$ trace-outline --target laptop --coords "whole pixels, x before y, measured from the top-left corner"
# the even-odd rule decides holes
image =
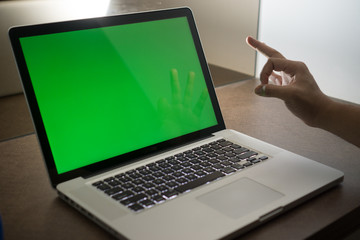
[[[10,28],[9,34],[21,79],[51,183],[61,198],[116,237],[122,239],[210,239],[233,238],[273,218],[312,197],[340,183],[343,179],[343,173],[332,168],[230,129],[226,129],[191,10],[186,8],[164,10]]]

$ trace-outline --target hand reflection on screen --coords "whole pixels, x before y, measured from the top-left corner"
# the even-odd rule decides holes
[[[161,116],[163,120],[163,124],[167,131],[171,131],[175,134],[181,131],[184,133],[192,131],[199,127],[201,114],[204,108],[205,103],[208,97],[207,88],[202,89],[199,98],[195,99],[196,95],[198,95],[196,89],[194,89],[195,75],[193,71],[188,72],[188,77],[185,89],[184,90],[184,95],[182,96],[182,90],[180,85],[179,76],[177,69],[171,69],[170,73],[171,95],[171,101],[163,97],[159,99],[158,104],[158,109]]]

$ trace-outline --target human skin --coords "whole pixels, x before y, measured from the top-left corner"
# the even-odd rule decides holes
[[[266,56],[268,60],[264,66],[260,75],[261,84],[255,88],[255,93],[261,96],[278,98],[283,100],[288,109],[296,116],[302,120],[309,126],[323,129],[332,133],[357,146],[360,147],[360,106],[356,104],[348,103],[333,99],[323,93],[305,64],[301,62],[288,60],[278,51],[251,37],[247,37],[246,41],[248,45]]]

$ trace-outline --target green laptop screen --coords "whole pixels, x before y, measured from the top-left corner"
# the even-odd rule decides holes
[[[210,99],[200,64],[186,17],[146,22],[27,37],[22,37],[20,41],[43,122],[58,173],[60,174],[122,154],[216,125],[217,121]]]

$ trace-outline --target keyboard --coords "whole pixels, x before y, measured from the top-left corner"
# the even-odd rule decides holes
[[[189,191],[203,185],[245,169],[268,159],[269,157],[224,139],[221,139],[154,162],[120,174],[92,183],[93,186],[111,198],[135,212],[141,211],[163,203]]]

